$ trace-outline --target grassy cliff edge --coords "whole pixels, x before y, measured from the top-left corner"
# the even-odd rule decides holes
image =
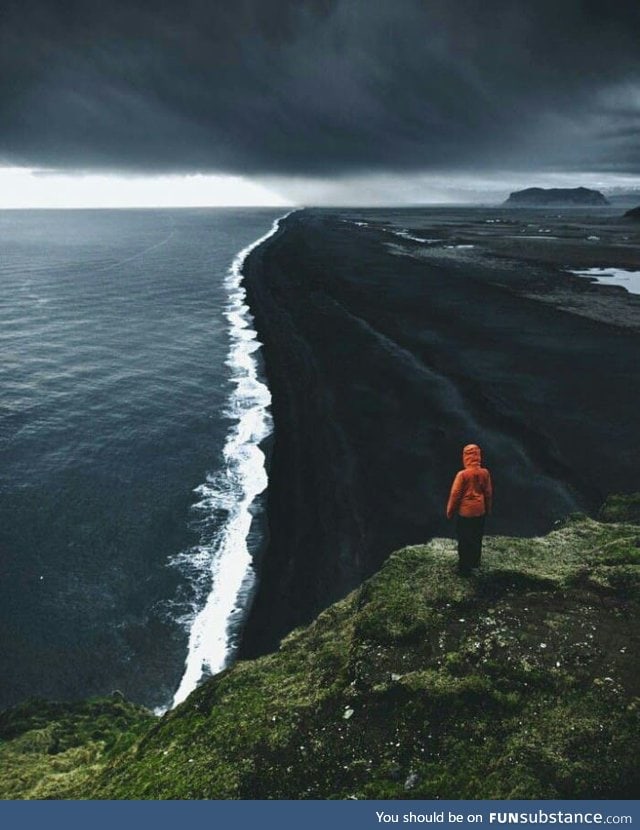
[[[310,626],[292,632],[273,655],[239,663],[203,684],[183,704],[159,719],[117,697],[75,704],[26,703],[0,715],[0,798],[429,798],[626,798],[640,791],[640,769],[637,763],[640,703],[638,607],[640,599],[640,501],[640,496],[610,498],[601,513],[602,522],[577,515],[542,539],[487,537],[481,571],[467,581],[456,574],[454,541],[439,539],[393,553],[379,572],[343,600],[326,609]]]

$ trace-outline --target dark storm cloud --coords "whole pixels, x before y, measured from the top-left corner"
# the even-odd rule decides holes
[[[38,2],[5,0],[0,11],[0,162],[57,168],[302,175],[323,175],[427,169],[563,166],[567,168],[640,172],[640,2],[565,0],[222,0]]]

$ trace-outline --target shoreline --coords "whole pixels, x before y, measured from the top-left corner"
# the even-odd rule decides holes
[[[191,620],[184,671],[169,708],[173,708],[186,699],[204,677],[218,673],[227,667],[237,649],[238,637],[254,596],[256,577],[254,564],[256,541],[252,539],[252,530],[261,510],[258,500],[268,486],[267,461],[263,446],[272,433],[272,420],[269,410],[271,399],[269,388],[262,380],[258,352],[262,346],[246,298],[243,269],[249,254],[278,232],[281,223],[292,211],[274,221],[268,232],[237,253],[230,267],[226,281],[228,304],[224,313],[229,325],[229,348],[226,363],[232,370],[231,384],[226,413],[233,422],[229,429],[223,451],[224,464],[221,470],[196,489],[200,499],[196,507],[203,515],[203,520],[223,508],[228,515],[212,541],[198,546],[197,555],[202,561],[195,569],[200,572],[194,578],[210,577],[211,581],[206,598]],[[186,561],[193,568],[190,556]]]

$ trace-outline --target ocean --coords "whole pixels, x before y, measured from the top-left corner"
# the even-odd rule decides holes
[[[187,209],[167,210],[5,211],[0,213],[0,555],[0,709],[31,697],[74,699],[118,690],[134,701],[161,710],[184,698],[203,675],[219,670],[234,652],[237,632],[254,587],[251,563],[261,544],[261,495],[267,485],[262,443],[270,433],[269,393],[261,377],[259,348],[244,299],[240,270],[248,246],[271,232],[283,209]]]

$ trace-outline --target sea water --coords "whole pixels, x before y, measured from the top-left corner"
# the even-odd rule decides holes
[[[269,394],[261,374],[259,348],[241,284],[241,266],[248,246],[272,231],[282,209],[196,209],[192,210],[0,211],[0,708],[33,696],[64,700],[119,690],[134,700],[161,709],[182,698],[205,676],[220,669],[231,655],[255,580],[251,562],[261,539],[254,522],[267,481],[261,443],[270,431]]]
[[[607,268],[597,267],[571,271],[572,273],[590,278],[598,284],[607,285],[613,285],[623,287],[627,292],[635,294],[640,294],[640,270],[635,269],[633,270],[613,267]]]

